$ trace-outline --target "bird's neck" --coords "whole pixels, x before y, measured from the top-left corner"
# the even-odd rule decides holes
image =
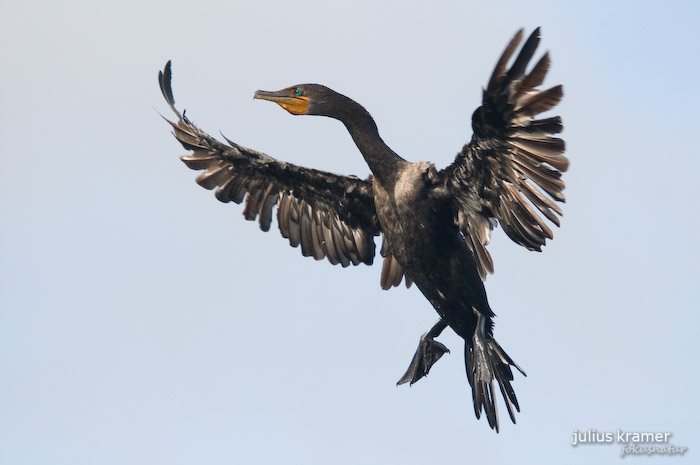
[[[380,137],[376,124],[369,113],[360,105],[351,100],[352,104],[346,107],[348,110],[338,117],[345,125],[353,140],[365,159],[375,177],[385,186],[391,186],[396,182],[401,166],[408,164],[405,160],[395,153]]]

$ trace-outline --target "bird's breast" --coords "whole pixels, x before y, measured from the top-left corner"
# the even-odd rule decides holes
[[[375,206],[383,234],[388,241],[393,255],[406,268],[411,268],[414,260],[422,254],[428,244],[432,244],[438,237],[446,234],[444,212],[440,211],[438,200],[431,195],[431,181],[435,169],[432,164],[424,162],[417,162],[409,165],[400,172],[394,185],[389,188],[379,183],[374,183]]]
[[[418,202],[425,199],[430,176],[436,170],[432,164],[425,162],[412,163],[403,168],[399,174],[393,190],[393,197],[396,204],[397,208],[408,208],[413,209]]]

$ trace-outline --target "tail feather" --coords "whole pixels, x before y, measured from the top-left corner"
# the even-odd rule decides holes
[[[465,361],[468,381],[471,387],[475,413],[477,418],[481,418],[482,410],[486,415],[490,427],[498,432],[499,428],[498,409],[496,399],[496,384],[497,382],[511,420],[515,425],[515,411],[520,412],[519,404],[511,383],[514,379],[511,365],[526,376],[525,372],[514,362],[493,338],[489,337],[485,340],[476,337],[469,341],[465,341]]]

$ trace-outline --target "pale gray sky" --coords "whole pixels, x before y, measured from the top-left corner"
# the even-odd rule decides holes
[[[652,456],[648,462],[692,463],[698,451],[698,260],[697,232],[700,228],[697,133],[700,10],[694,2],[587,2],[445,2],[440,6],[419,2],[208,2],[32,2],[4,0],[0,14],[0,464],[320,464],[613,463],[619,460],[620,444],[571,446],[573,431],[672,432],[670,444],[691,448],[683,457]],[[526,252],[497,231],[491,246],[497,272],[485,283],[496,318],[496,338],[529,375],[514,382],[522,410],[514,427],[503,417],[499,436],[475,418],[463,365],[461,339],[448,331],[440,339],[452,350],[413,388],[394,386],[409,362],[420,335],[437,317],[417,289],[380,290],[379,266],[344,269],[303,257],[273,230],[267,234],[243,219],[241,206],[221,204],[193,182],[195,175],[177,159],[184,153],[157,112],[168,113],[155,79],[160,68],[173,58],[175,100],[199,126],[292,163],[363,176],[370,172],[341,124],[330,119],[293,117],[271,104],[251,101],[255,89],[277,89],[300,82],[321,82],[361,102],[374,116],[385,141],[404,158],[447,165],[471,135],[470,118],[500,52],[518,28],[542,26],[541,53],[550,49],[553,63],[546,85],[565,84],[565,98],[557,112],[563,117],[571,170],[565,175],[567,200],[562,226],[542,254]]]

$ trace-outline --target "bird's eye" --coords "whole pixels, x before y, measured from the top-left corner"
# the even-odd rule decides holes
[[[298,88],[296,88],[294,93],[298,96],[302,95],[302,90]]]

